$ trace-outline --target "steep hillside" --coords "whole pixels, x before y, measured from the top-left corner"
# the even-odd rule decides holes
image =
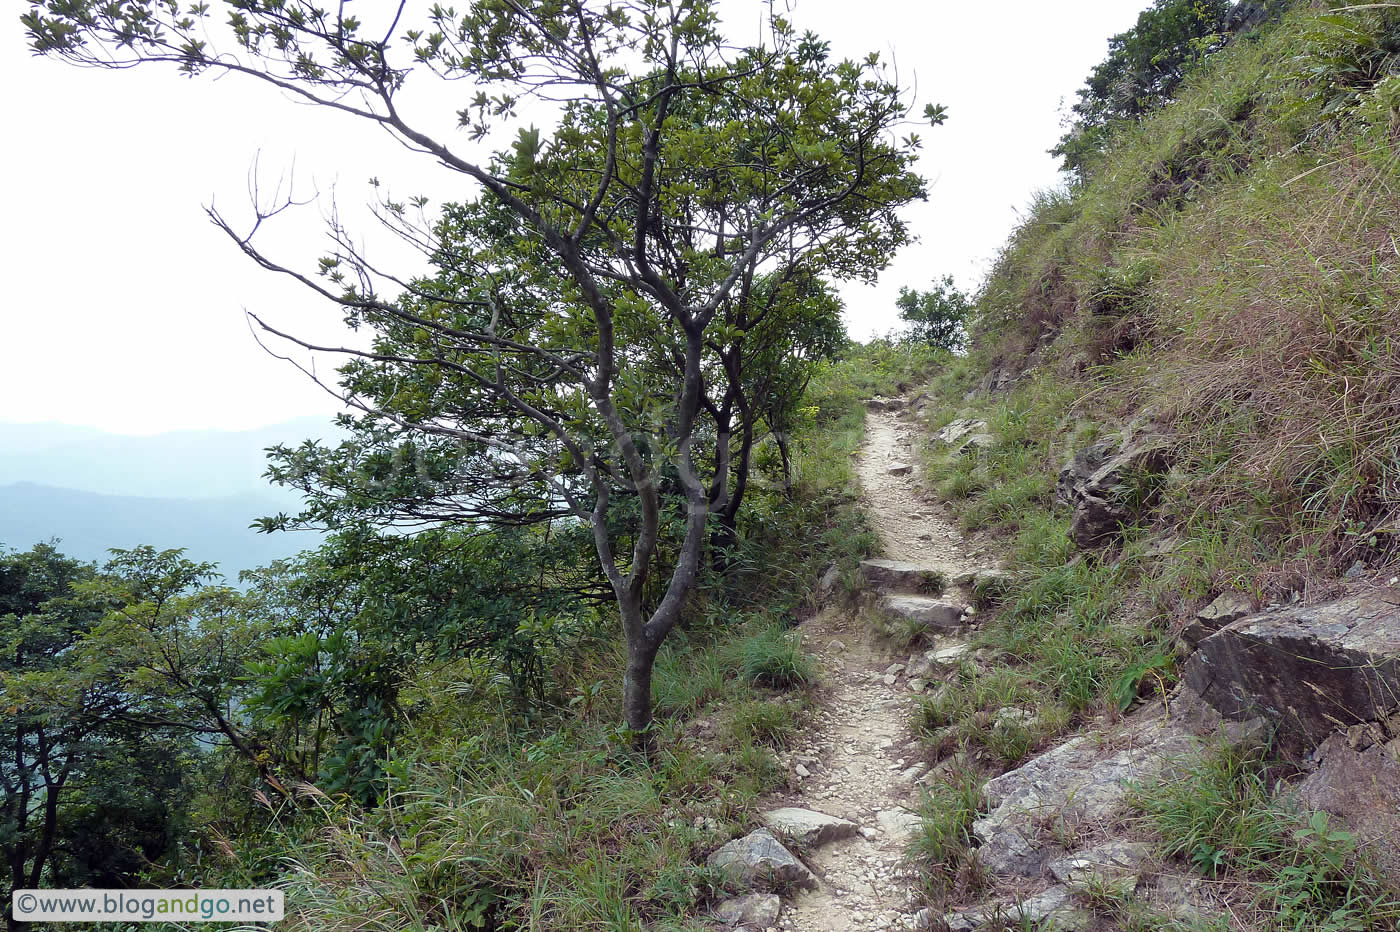
[[[970,354],[947,365],[916,402],[926,430],[921,479],[955,511],[962,529],[996,535],[1009,547],[1007,587],[972,644],[1001,659],[930,697],[920,712],[931,759],[951,774],[934,798],[955,799],[968,780],[985,785],[978,806],[924,847],[934,927],[998,927],[995,914],[1043,919],[1053,928],[1394,929],[1399,915],[1392,838],[1397,788],[1400,615],[1400,247],[1400,8],[1301,3],[1260,29],[1221,43],[1157,110],[1113,126],[1110,142],[1066,189],[1043,193],[1004,249],[979,297]],[[1108,809],[1075,796],[1085,734],[1106,753],[1124,745],[1166,761]],[[1196,729],[1208,720],[1216,740],[1199,755],[1155,750],[1162,727]],[[1034,710],[1014,723],[1020,745],[993,741],[1006,707]]]

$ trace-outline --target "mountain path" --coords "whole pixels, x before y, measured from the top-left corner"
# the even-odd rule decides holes
[[[826,609],[800,627],[805,640],[826,671],[823,708],[804,741],[789,756],[789,765],[801,779],[800,790],[772,801],[773,806],[795,806],[849,819],[861,827],[858,835],[799,853],[821,881],[818,890],[800,893],[785,906],[777,927],[788,932],[851,932],[908,927],[910,916],[920,905],[912,870],[902,864],[905,844],[918,823],[913,813],[920,799],[921,749],[908,724],[914,697],[902,679],[887,674],[890,665],[908,659],[880,641],[864,616]],[[857,469],[863,498],[889,559],[939,567],[951,576],[978,566],[948,515],[917,487],[915,442],[920,429],[891,411],[871,411]],[[942,649],[964,639],[952,634],[929,646]],[[911,465],[909,471],[892,475],[890,466]]]

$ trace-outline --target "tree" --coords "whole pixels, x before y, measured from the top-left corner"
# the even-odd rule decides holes
[[[237,72],[302,100],[371,122],[476,186],[479,193],[429,219],[426,198],[381,199],[382,220],[422,250],[436,272],[423,278],[386,273],[361,254],[348,230],[332,225],[336,248],[316,273],[293,270],[259,251],[253,234],[289,202],[260,205],[253,228],[241,233],[211,208],[210,217],[261,266],[294,277],[343,309],[350,324],[375,334],[371,350],[312,345],[255,318],[262,331],[354,358],[342,369],[339,393],[360,416],[347,419],[357,438],[341,448],[284,451],[272,477],[305,488],[315,499],[307,514],[267,522],[269,528],[303,520],[341,526],[353,520],[514,524],[573,521],[586,525],[619,611],[627,651],[623,717],[637,736],[649,731],[652,664],[697,578],[711,516],[735,481],[727,442],[705,407],[707,379],[724,378],[723,353],[745,334],[731,316],[765,270],[802,265],[838,277],[871,277],[909,237],[896,209],[925,192],[911,169],[919,138],[894,136],[909,112],[902,90],[873,57],[833,62],[826,44],[773,15],[763,43],[738,49],[723,41],[711,0],[482,0],[463,13],[434,5],[423,24],[406,25],[401,4],[374,24],[298,0],[225,2],[230,47],[216,48],[213,5],[65,0],[33,5],[24,20],[36,51],[103,68],[165,62],[188,74]],[[479,90],[458,119],[473,141],[513,128],[512,148],[482,160],[413,121],[401,99],[411,73],[472,81]],[[522,102],[548,104],[557,120],[550,134],[523,123]],[[942,123],[943,108],[929,106],[924,117]]]
[[[975,305],[965,294],[958,290],[950,274],[933,283],[929,291],[921,292],[902,286],[896,303],[902,319],[911,325],[908,339],[937,348],[958,351],[966,344],[965,324]]]
[[[1084,179],[1090,160],[1104,149],[1116,123],[1137,119],[1172,98],[1184,77],[1205,57],[1222,46],[1226,40],[1231,4],[1228,0],[1157,0],[1140,15],[1133,28],[1110,39],[1108,58],[1094,67],[1071,110],[1075,116],[1072,127],[1049,153],[1063,158],[1063,169]]]

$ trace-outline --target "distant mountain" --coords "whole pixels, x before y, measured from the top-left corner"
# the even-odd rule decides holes
[[[319,545],[320,536],[308,533],[259,534],[247,527],[256,518],[286,510],[286,505],[270,495],[246,494],[203,499],[107,495],[24,482],[0,485],[0,545],[24,551],[36,543],[59,537],[61,550],[68,556],[105,563],[108,548],[132,548],[146,543],[159,549],[183,547],[189,559],[216,563],[229,582],[236,582],[238,571],[253,568]]]
[[[307,417],[246,431],[191,430],[141,436],[111,434],[94,429],[54,423],[18,424],[0,423],[0,483],[30,482],[109,495],[187,498],[212,498],[255,494],[284,502],[283,510],[296,501],[293,493],[269,486],[262,476],[266,466],[265,448],[281,443],[294,446],[309,438],[331,441],[339,439],[339,430],[325,417]]]

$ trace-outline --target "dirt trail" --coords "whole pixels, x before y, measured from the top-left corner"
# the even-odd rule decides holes
[[[905,660],[877,640],[866,619],[826,610],[802,626],[805,642],[820,658],[828,688],[817,723],[788,763],[802,779],[800,791],[774,801],[775,805],[795,806],[846,818],[861,826],[859,835],[800,853],[822,882],[818,890],[800,894],[785,906],[778,927],[795,932],[849,932],[904,927],[917,906],[913,881],[900,863],[907,838],[917,821],[910,811],[917,807],[923,766],[908,722],[912,696],[903,680],[885,674],[890,665]],[[951,575],[976,567],[964,548],[961,535],[939,507],[920,498],[915,478],[917,463],[911,446],[918,429],[891,413],[871,411],[867,419],[867,434],[858,467],[864,498],[881,537],[887,558],[936,566]],[[910,472],[894,476],[888,468],[898,463],[911,464]],[[953,637],[932,646],[943,647],[958,642]]]
[[[922,436],[918,424],[889,411],[870,411],[867,416],[865,441],[858,464],[858,474],[867,510],[881,538],[886,558],[941,567],[951,576],[977,568],[963,537],[942,506],[918,487],[918,453],[913,443]],[[888,469],[899,464],[910,466],[908,473],[892,474]]]

